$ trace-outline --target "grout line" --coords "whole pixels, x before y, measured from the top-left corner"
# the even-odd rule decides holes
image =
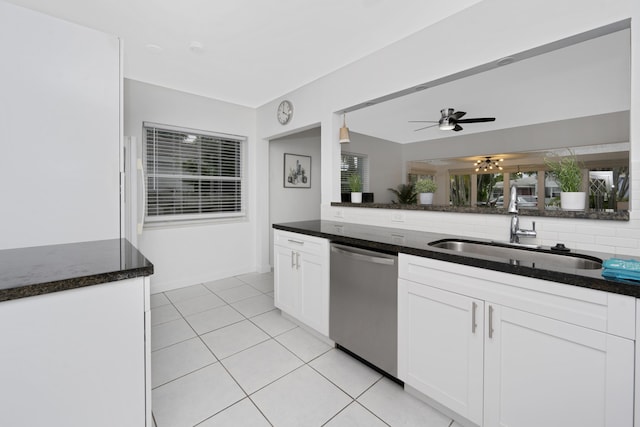
[[[325,426],[329,423],[341,413],[343,412],[356,401],[354,400],[353,400],[350,402],[345,406],[341,409],[329,419],[320,426]]]
[[[277,310],[280,312],[280,311],[281,310],[276,307],[273,309],[263,313],[258,314],[246,319],[248,320],[253,324],[272,338],[274,338],[283,334],[297,327],[298,326],[291,322],[288,322],[295,326],[290,329],[281,332],[276,335],[273,335],[267,331],[262,327],[253,321],[252,319]]]
[[[221,362],[244,351],[255,347],[273,338],[267,335],[267,338],[261,341],[251,345],[250,346],[231,354],[226,356],[222,358],[217,359]],[[236,322],[238,323],[233,323],[236,324],[241,322]],[[213,353],[213,350],[209,350],[212,351]],[[228,325],[231,326],[233,325]]]
[[[353,401],[357,401],[357,399],[363,395],[370,387],[367,388],[362,392],[355,397],[354,397],[349,393],[337,384],[332,381],[331,379],[326,376],[320,371],[313,366],[309,364],[311,361],[306,364],[317,373],[348,396],[348,397],[352,398]],[[330,350],[322,354],[324,355],[328,353],[330,351],[335,349],[336,348],[331,348]],[[312,361],[318,359],[316,358],[312,360]],[[322,355],[318,357],[318,358],[322,356]]]
[[[380,421],[387,426],[391,426],[391,425],[381,418],[381,417],[365,406],[360,402],[357,400],[355,400],[356,403],[365,410],[371,414]],[[362,395],[363,394],[359,395],[362,396]]]
[[[221,413],[244,400],[248,398],[248,396],[246,396],[236,401],[224,408],[220,410],[208,417],[196,423],[193,427],[195,427],[199,426],[203,423]]]
[[[269,425],[273,427],[274,425],[258,406],[253,400],[250,395],[247,397],[249,400],[264,418],[269,424]]]
[[[211,363],[209,363],[194,370],[184,374],[172,379],[171,380],[152,388],[152,391],[171,383],[177,380],[185,377],[201,370],[221,362],[217,360],[215,362]]]
[[[191,325],[183,316],[185,321],[192,329],[198,338],[218,362],[229,376],[236,384],[244,394],[246,398],[248,395],[233,375],[232,376],[227,368],[209,347],[203,339],[202,337]],[[202,334],[203,335],[213,331],[209,331]],[[213,416],[222,411],[220,411],[212,415]],[[235,322],[231,324],[239,323],[240,322]],[[225,300],[225,304],[229,305]],[[229,324],[225,326],[230,326]],[[220,329],[222,328],[217,328]],[[218,329],[213,329],[216,330]]]
[[[256,394],[257,393],[276,382],[285,377],[304,367],[305,365],[303,361],[303,364],[284,374],[254,391],[252,393],[248,394],[249,397]]]

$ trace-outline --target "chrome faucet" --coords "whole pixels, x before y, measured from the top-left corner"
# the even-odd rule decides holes
[[[520,229],[519,226],[519,220],[517,202],[517,190],[515,185],[512,185],[510,189],[510,201],[508,207],[508,212],[512,214],[510,225],[510,243],[520,243],[520,237],[536,237],[537,233],[535,229],[535,221],[532,222],[532,230]]]

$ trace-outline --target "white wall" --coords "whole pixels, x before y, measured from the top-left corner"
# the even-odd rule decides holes
[[[146,121],[183,127],[239,135],[248,136],[248,211],[246,220],[220,222],[192,225],[171,226],[156,228],[146,226],[138,241],[138,247],[154,265],[155,273],[151,279],[152,293],[258,270],[255,255],[256,235],[255,166],[256,162],[255,113],[253,109],[135,81],[125,79],[124,94],[124,131],[126,136],[135,136],[138,141],[142,141],[142,123]]]
[[[301,132],[269,141],[269,208],[270,224],[278,223],[320,219],[321,215],[320,205],[321,201],[320,183],[321,179],[321,129],[318,127]],[[311,156],[311,188],[284,188],[283,181],[284,153]],[[272,252],[273,238],[273,233],[270,231],[270,248]],[[269,260],[271,264],[273,255],[271,251]]]
[[[0,51],[3,57],[0,69],[0,190],[3,202],[0,211],[0,249],[116,238],[120,237],[119,155],[120,131],[120,69],[119,40],[115,37],[0,1]]]
[[[354,132],[350,132],[350,143],[340,145],[341,152],[346,152],[358,154],[367,154],[369,165],[369,187],[368,192],[374,192],[374,202],[379,203],[390,203],[395,197],[393,193],[387,188],[394,188],[398,185],[404,182],[403,172],[402,149],[402,145],[393,142]]]
[[[638,2],[626,0],[568,0],[557,2],[552,0],[520,1],[515,8],[511,0],[485,0],[457,14],[282,97],[290,99],[296,107],[296,114],[290,124],[291,129],[303,128],[311,123],[321,122],[323,131],[322,142],[323,180],[322,193],[322,219],[336,219],[338,210],[345,215],[344,221],[356,222],[430,230],[451,230],[458,234],[482,233],[482,237],[504,236],[508,229],[508,217],[465,214],[445,215],[429,212],[416,212],[408,215],[405,223],[391,223],[391,212],[356,208],[331,208],[330,202],[339,200],[339,172],[340,150],[337,136],[341,121],[338,113],[344,108],[446,76],[514,54],[632,17],[631,171],[632,181],[632,209],[630,222],[613,222],[539,218],[538,230],[566,233],[568,246],[577,248],[594,246],[620,254],[638,254],[640,237],[640,102],[640,12]],[[266,139],[281,131],[273,116],[280,98],[258,108],[257,131],[258,139]],[[261,221],[258,239],[260,246],[259,259],[268,259],[268,221]],[[264,165],[259,165],[258,176],[267,179],[268,173]],[[599,237],[588,231],[594,228],[607,235]],[[455,46],[454,50],[437,49],[439,46]]]

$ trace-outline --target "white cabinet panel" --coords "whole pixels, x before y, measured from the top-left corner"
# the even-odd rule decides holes
[[[274,236],[274,300],[275,306],[326,336],[329,335],[329,242],[325,239],[276,230]]]
[[[291,314],[299,312],[299,301],[300,285],[298,277],[299,274],[296,268],[296,252],[288,247],[278,246],[274,246],[274,302],[275,306],[286,312]]]
[[[0,425],[13,427],[52,426],[141,427],[146,423],[148,382],[145,376],[148,350],[145,346],[145,290],[143,277],[8,301],[0,303],[0,339],[2,346],[0,353],[0,399],[2,406],[0,413]]]
[[[399,288],[399,371],[406,384],[461,416],[464,423],[468,420],[487,427],[591,426],[606,427],[631,427],[634,419],[635,303],[633,298],[490,271],[401,254]],[[480,347],[472,340],[478,337],[469,334],[473,302],[485,310],[478,318],[484,334]],[[479,369],[483,374],[484,388],[477,397],[473,383]],[[476,401],[483,402],[481,411],[474,410]],[[481,367],[471,365],[481,359]]]
[[[327,259],[322,257],[303,253],[300,256],[299,262],[300,268],[300,320],[301,320],[324,335],[328,335],[328,297],[329,271]]]
[[[584,427],[631,426],[633,421],[633,382],[634,348],[633,341],[536,315],[487,303],[487,312],[492,309],[492,338],[487,338],[485,350],[485,426],[564,427],[571,425]]]
[[[482,421],[483,407],[483,315],[484,309],[483,302],[468,297],[399,279],[399,288],[399,377],[414,388],[479,425]]]
[[[399,276],[406,279],[485,300],[574,324],[635,340],[635,298],[628,296],[537,279],[410,255],[402,254],[399,260]]]

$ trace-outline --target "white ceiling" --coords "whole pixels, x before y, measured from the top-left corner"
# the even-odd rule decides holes
[[[416,92],[371,106],[346,113],[347,126],[355,132],[399,143],[410,143],[517,127],[628,110],[630,106],[630,31],[625,29],[520,61]],[[430,124],[408,123],[409,120],[426,120],[437,121],[440,117],[440,109],[449,107],[468,113],[464,118],[495,117],[497,121],[486,123],[462,124],[464,130],[460,132],[442,131],[436,126],[425,130],[413,131]]]
[[[129,78],[251,107],[257,107],[462,10],[481,0],[458,0],[454,2],[429,0],[271,0],[8,0],[13,3],[119,36],[124,40],[124,76]],[[194,52],[190,47],[192,42],[200,43],[202,49]]]

